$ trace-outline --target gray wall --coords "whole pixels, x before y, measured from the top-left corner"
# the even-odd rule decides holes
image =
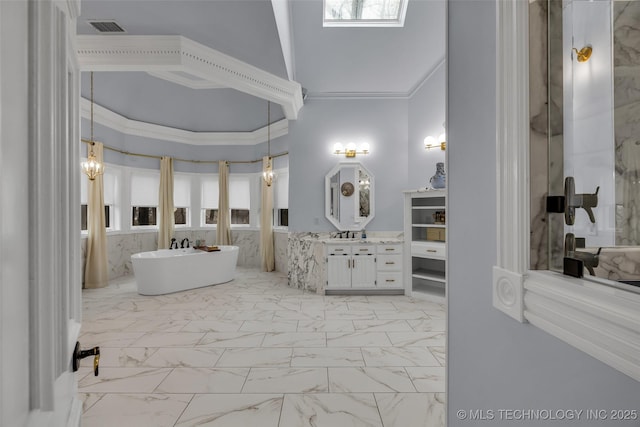
[[[437,162],[445,162],[445,152],[438,149],[425,150],[423,141],[425,137],[430,135],[436,138],[445,131],[443,124],[445,120],[446,90],[446,67],[443,61],[431,74],[409,100],[408,137],[408,168],[409,172],[408,189],[424,188],[428,186],[430,177],[434,175]]]
[[[289,190],[289,231],[336,231],[334,226],[324,217],[324,177],[339,161],[345,161],[345,157],[332,154],[331,149],[336,141],[347,142],[351,139],[355,142],[368,140],[371,147],[371,154],[357,157],[375,177],[375,217],[366,228],[373,231],[399,231],[403,229],[402,196],[401,190],[406,189],[408,175],[407,166],[408,104],[406,99],[307,99],[297,121],[290,123]]]
[[[583,417],[579,422],[561,421],[517,422],[499,419],[498,412],[494,421],[461,421],[456,416],[458,410],[541,409],[640,409],[640,383],[626,376],[534,327],[517,323],[492,307],[492,267],[496,262],[495,181],[495,150],[496,10],[494,1],[459,1],[449,1],[448,32],[448,123],[449,133],[448,160],[449,198],[448,221],[449,225],[448,388],[448,426],[509,425],[640,426],[640,421],[588,421]]]

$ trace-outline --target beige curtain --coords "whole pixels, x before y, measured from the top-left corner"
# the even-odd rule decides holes
[[[87,227],[88,231],[87,244],[86,261],[84,279],[84,284],[85,288],[98,288],[107,286],[108,282],[108,268],[107,245],[105,223],[104,192],[103,175],[98,175],[93,181],[89,180],[88,185]],[[96,142],[93,147],[93,152],[98,162],[103,162],[103,143]],[[87,150],[91,149],[88,145]],[[88,179],[86,176],[82,179]]]
[[[217,232],[217,238],[216,243],[219,245],[231,245],[230,218],[229,195],[229,167],[227,161],[219,161],[219,198],[218,209]]]
[[[261,203],[260,226],[260,249],[262,269],[267,272],[271,272],[275,269],[274,248],[274,243],[272,227],[273,219],[273,187],[267,185],[264,179],[262,179],[261,188]],[[272,159],[266,155],[263,159],[263,172],[269,173],[272,172]]]
[[[173,194],[174,190],[173,179],[173,160],[169,157],[162,157],[160,165],[159,207],[159,221],[158,244],[158,249],[169,249],[170,241],[174,234],[174,209]]]

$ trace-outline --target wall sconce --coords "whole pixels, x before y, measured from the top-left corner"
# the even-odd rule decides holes
[[[348,158],[354,158],[358,154],[362,154],[364,155],[369,154],[370,148],[369,143],[362,143],[359,150],[354,142],[349,142],[345,148],[341,143],[337,142],[333,148],[333,153],[337,155],[344,154]]]
[[[591,46],[587,45],[579,50],[578,49],[574,47],[572,50],[576,52],[577,61],[580,62],[587,62],[590,58],[592,54],[593,50]]]
[[[440,149],[444,151],[446,148],[446,135],[447,134],[443,133],[438,137],[437,143],[435,138],[431,136],[427,136],[424,140],[424,147],[427,151],[433,148],[440,147]]]

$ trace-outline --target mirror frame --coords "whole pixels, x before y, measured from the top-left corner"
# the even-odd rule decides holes
[[[493,306],[521,323],[528,323],[554,336],[640,382],[640,360],[629,349],[640,348],[640,294],[588,280],[569,277],[553,271],[529,270],[529,236],[530,224],[529,205],[529,43],[528,39],[529,15],[529,2],[514,1],[497,1],[497,50],[496,108],[497,202],[497,264],[493,269]]]
[[[340,162],[333,167],[325,176],[325,216],[339,231],[361,231],[375,216],[375,179],[372,173],[361,162],[355,161],[353,162]],[[370,212],[368,217],[363,217],[359,216],[359,202],[360,186],[354,183],[354,190],[352,195],[347,199],[341,195],[339,196],[340,206],[340,212],[344,209],[352,209],[354,216],[354,221],[351,223],[344,223],[338,220],[331,215],[331,178],[345,167],[352,168],[356,167],[368,174],[370,182],[370,197],[369,195]],[[353,179],[357,180],[357,176]]]

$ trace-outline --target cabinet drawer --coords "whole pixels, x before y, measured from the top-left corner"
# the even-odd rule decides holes
[[[377,277],[377,288],[403,288],[402,276],[402,272],[397,272],[378,272]]]
[[[402,252],[402,244],[379,244],[377,248],[377,253],[380,254],[401,254]]]
[[[351,245],[327,245],[327,254],[330,255],[350,255],[351,253],[351,249],[352,249]]]
[[[437,258],[444,258],[446,255],[446,247],[443,243],[418,242],[411,242],[411,255],[414,256],[430,258],[430,257]]]
[[[377,259],[377,271],[400,271],[402,268],[402,255],[392,255],[378,254]]]
[[[371,255],[376,253],[376,249],[375,245],[353,245],[352,250],[352,254],[355,255]]]

